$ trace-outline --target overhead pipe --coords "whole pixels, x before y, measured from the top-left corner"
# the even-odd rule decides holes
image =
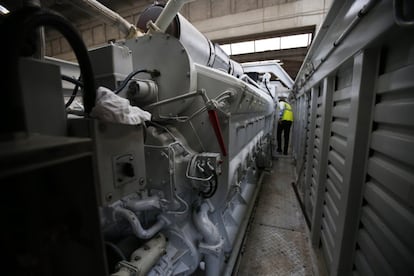
[[[195,0],[169,0],[165,7],[159,16],[153,24],[150,23],[148,33],[153,33],[154,31],[158,31],[165,32],[170,24],[181,9],[184,4],[194,1]]]
[[[99,14],[103,16],[104,21],[108,22],[108,23],[116,26],[125,34],[127,39],[132,38],[138,37],[138,36],[142,35],[135,26],[135,25],[130,23],[117,13],[95,0],[79,0],[92,11]]]

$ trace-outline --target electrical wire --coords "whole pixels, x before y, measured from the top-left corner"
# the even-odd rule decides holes
[[[0,117],[14,118],[10,120],[5,120],[0,129],[0,133],[27,132],[27,123],[24,110],[21,104],[22,100],[22,88],[20,82],[19,58],[24,55],[26,49],[28,40],[36,29],[43,26],[51,27],[61,33],[66,39],[72,48],[78,61],[84,85],[83,94],[83,100],[85,108],[85,113],[89,114],[95,104],[96,96],[96,90],[94,76],[87,49],[79,33],[69,21],[62,16],[50,10],[37,7],[25,7],[2,18],[0,26],[0,37],[8,43],[0,43],[0,52],[3,53],[1,71],[0,91],[5,91],[3,100],[8,104],[1,109]]]
[[[130,73],[122,82],[118,88],[114,91],[115,94],[119,94],[126,86],[131,79],[136,75],[142,73],[146,73],[151,74],[152,77],[155,77],[160,75],[160,72],[157,70],[150,70],[144,69],[140,69]]]
[[[206,171],[202,172],[202,177],[194,176],[190,175],[190,167],[193,165],[198,167],[199,165],[198,161],[196,161],[197,155],[192,156],[192,160],[188,162],[186,172],[186,177],[191,180],[202,182],[198,188],[199,188],[199,195],[203,197],[204,198],[210,198],[216,193],[218,184],[218,179],[217,175],[215,171],[211,171],[211,174],[209,175],[208,176]],[[207,183],[207,188],[204,187],[206,187],[205,183]]]
[[[79,87],[83,87],[83,83],[79,80],[81,80],[81,77],[78,78],[78,80],[75,80],[75,79],[65,75],[61,75],[62,80],[64,80],[72,83],[76,85],[75,86],[70,97],[70,98],[65,105],[65,108],[67,108],[72,104],[76,97],[79,90]]]
[[[203,192],[205,191],[200,192],[201,196],[204,198],[211,198],[216,193],[218,186],[217,184],[218,182],[217,174],[213,172],[214,176],[212,180],[212,181],[207,182],[209,183],[209,187],[208,191]]]
[[[75,78],[67,76],[62,74],[61,77],[62,80],[69,82],[83,88],[83,84],[80,80],[80,76],[77,81]]]
[[[266,80],[264,83],[267,90],[267,91],[273,100],[274,100],[274,99],[273,95],[272,95],[270,90],[268,86]]]

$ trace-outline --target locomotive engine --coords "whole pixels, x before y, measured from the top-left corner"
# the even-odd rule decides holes
[[[217,46],[207,39],[180,15],[174,15],[169,31],[159,30],[160,26],[151,21],[169,11],[154,5],[141,15],[141,28],[150,27],[146,34],[140,37],[106,45],[89,52],[97,85],[107,88],[99,88],[97,102],[91,113],[93,117],[76,117],[68,119],[67,126],[69,136],[90,138],[93,145],[94,172],[101,229],[104,241],[109,273],[116,275],[188,275],[202,271],[207,275],[218,275],[231,272],[231,265],[235,262],[261,182],[263,168],[271,166],[271,139],[274,120],[274,102],[270,95],[244,73],[241,65],[233,61]],[[99,101],[114,112],[116,119],[105,120],[105,111],[99,110]],[[134,111],[141,115],[142,122],[124,122]],[[125,108],[120,106],[126,98],[129,102]]]
[[[129,275],[130,265],[146,272],[152,266],[147,275],[190,275],[200,267],[209,275],[218,275],[224,271],[224,264],[230,258],[238,239],[242,238],[258,187],[260,169],[268,165],[270,161],[270,138],[273,122],[273,103],[271,98],[255,84],[244,81],[249,79],[243,72],[241,66],[229,59],[218,46],[213,45],[179,15],[175,21],[181,31],[179,38],[167,33],[155,32],[136,39],[94,50],[91,54],[92,62],[109,59],[102,56],[108,54],[112,57],[122,57],[122,64],[118,66],[123,70],[129,66],[132,72],[147,72],[132,79],[119,95],[128,99],[131,103],[151,113],[152,119],[145,128],[145,140],[141,154],[145,162],[145,172],[141,170],[144,163],[133,165],[125,163],[122,178],[128,178],[128,173],[139,171],[142,175],[141,182],[121,185],[118,192],[101,190],[102,202],[102,230],[113,249],[130,237],[121,235],[120,229],[123,225],[141,241],[148,241],[153,245],[145,245],[133,253],[130,261],[117,263],[121,270],[114,275]],[[103,83],[114,80],[125,72],[101,72]],[[126,185],[131,186],[131,190],[124,192]],[[95,72],[100,66],[95,63]],[[108,75],[115,76],[109,81]]]

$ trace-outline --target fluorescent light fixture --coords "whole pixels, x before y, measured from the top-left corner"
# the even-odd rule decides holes
[[[0,14],[4,15],[9,13],[9,10],[3,6],[1,4],[0,7]]]

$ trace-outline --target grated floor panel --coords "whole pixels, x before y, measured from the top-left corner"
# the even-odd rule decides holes
[[[302,275],[309,276],[313,275],[308,236],[304,219],[301,213],[300,208],[291,185],[293,178],[293,168],[290,158],[281,158],[275,161],[272,170],[271,175],[267,177],[260,192],[258,202],[253,221],[244,246],[241,252],[238,272],[235,274],[244,276],[251,275]]]

